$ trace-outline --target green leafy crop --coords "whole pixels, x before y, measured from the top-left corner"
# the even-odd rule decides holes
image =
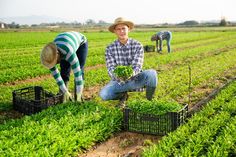
[[[149,100],[134,100],[129,102],[128,103],[128,107],[134,111],[137,112],[147,114],[161,115],[165,114],[169,112],[176,112],[182,109],[184,107],[176,102],[169,102],[157,100],[147,101]]]
[[[114,71],[115,75],[120,78],[126,79],[132,76],[133,72],[133,70],[131,66],[127,66],[119,65],[121,66],[117,66]]]

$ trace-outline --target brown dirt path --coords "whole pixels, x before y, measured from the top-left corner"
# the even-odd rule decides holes
[[[83,154],[79,155],[79,157],[140,157],[141,152],[143,148],[151,145],[161,139],[161,136],[146,135],[142,134],[127,132],[121,132],[114,135],[106,141],[93,147],[91,150],[89,150]]]

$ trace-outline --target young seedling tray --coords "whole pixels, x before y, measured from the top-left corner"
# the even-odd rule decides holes
[[[146,114],[135,112],[128,108],[125,108],[123,114],[124,122],[124,126],[123,126],[125,131],[135,132],[144,134],[161,135],[165,135],[170,132],[175,130],[181,125],[186,122],[188,110],[188,105],[184,105],[184,106],[180,111],[176,112],[169,112],[165,114],[161,115]]]
[[[144,47],[144,51],[147,52],[155,52],[155,46],[151,45],[145,45]]]
[[[63,98],[62,94],[55,95],[49,92],[48,92],[41,87],[39,86],[33,86],[24,88],[16,90],[15,90],[12,92],[13,96],[13,106],[14,110],[18,111],[25,114],[30,115],[41,111],[44,109],[48,108],[49,106],[53,106],[57,104],[62,103],[63,99]]]

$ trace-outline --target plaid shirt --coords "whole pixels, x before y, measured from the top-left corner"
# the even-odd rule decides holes
[[[113,79],[111,80],[117,80],[113,72],[116,67],[116,66],[121,65],[127,66],[131,64],[134,72],[133,75],[135,75],[139,73],[142,69],[143,62],[144,58],[144,52],[143,47],[141,43],[133,39],[129,38],[126,44],[124,45],[117,40],[115,41],[106,48],[106,52],[105,54],[106,60],[106,64],[108,71],[109,76]]]

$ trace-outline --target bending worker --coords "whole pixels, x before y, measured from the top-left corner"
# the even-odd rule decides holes
[[[166,40],[167,42],[168,53],[172,52],[171,51],[171,45],[172,33],[169,31],[161,31],[155,34],[151,37],[151,41],[156,41],[156,46],[157,52],[161,53],[162,51],[163,44],[163,40]],[[158,43],[159,41],[159,45]]]
[[[41,54],[41,63],[48,69],[50,69],[51,73],[56,81],[58,86],[59,86],[59,92],[63,94],[63,102],[65,102],[69,100],[72,100],[72,96],[69,91],[68,89],[68,85],[70,74],[71,68],[73,71],[75,79],[74,84],[75,82],[75,101],[81,102],[82,100],[82,95],[84,84],[84,67],[88,51],[88,46],[86,37],[82,34],[78,32],[65,32],[58,35],[57,36],[54,40],[54,41],[49,43],[42,49]],[[61,67],[60,73],[56,66],[59,62],[60,64],[60,69]]]

